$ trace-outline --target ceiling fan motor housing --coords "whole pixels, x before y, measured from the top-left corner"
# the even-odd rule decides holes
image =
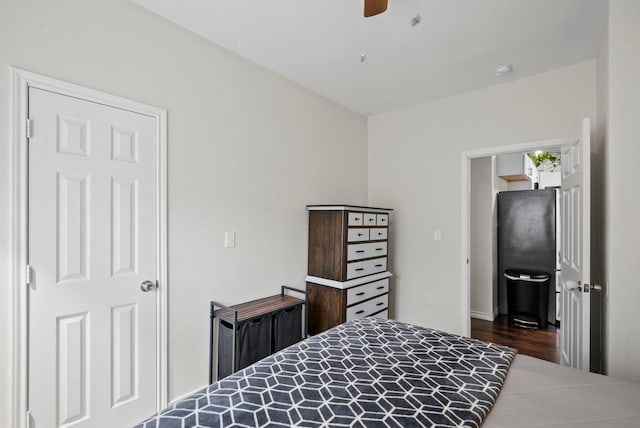
[[[387,10],[388,0],[364,0],[364,17],[368,17],[375,16]]]

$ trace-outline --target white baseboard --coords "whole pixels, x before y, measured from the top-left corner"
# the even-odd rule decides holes
[[[493,322],[495,318],[494,314],[475,311],[470,311],[470,314],[471,318],[479,319]]]

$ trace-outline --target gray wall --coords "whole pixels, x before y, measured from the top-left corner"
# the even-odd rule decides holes
[[[494,210],[493,170],[491,157],[471,158],[470,165],[470,236],[470,304],[471,316],[483,319],[493,319],[494,309],[494,269],[495,263],[493,251],[495,237]]]
[[[169,231],[169,398],[175,398],[207,383],[208,301],[213,299],[230,304],[278,293],[280,283],[303,288],[306,269],[307,212],[304,205],[312,203],[367,203],[367,130],[366,119],[304,88],[232,54],[127,1],[69,0],[60,1],[3,0],[0,6],[0,124],[0,194],[0,358],[0,426],[9,428],[11,296],[9,280],[10,147],[9,134],[9,66],[13,66],[168,109]],[[224,249],[224,230],[237,232],[237,248]]]
[[[637,314],[640,301],[640,288],[638,278],[638,266],[640,234],[640,201],[637,188],[640,181],[640,172],[637,167],[640,151],[640,57],[640,2],[633,0],[616,0],[610,2],[607,36],[599,60],[604,63],[599,67],[599,93],[604,97],[599,106],[606,116],[602,123],[607,128],[600,134],[604,147],[598,148],[605,151],[603,189],[606,196],[604,218],[605,227],[604,250],[606,266],[603,278],[608,288],[605,309],[607,316],[606,344],[608,374],[640,381],[640,337]]]

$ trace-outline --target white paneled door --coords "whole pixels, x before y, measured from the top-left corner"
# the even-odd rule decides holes
[[[31,288],[29,292],[29,375],[28,396],[30,416],[37,427],[123,427],[132,425],[155,411],[157,401],[157,303],[155,286],[157,282],[156,137],[156,122],[152,117],[39,89],[29,88],[29,116],[32,122],[32,134],[29,140],[29,194],[28,257],[31,268]]]
[[[562,178],[561,189],[561,214],[562,218],[561,235],[561,268],[562,298],[561,343],[561,364],[583,370],[589,370],[590,346],[590,197],[590,119],[583,119],[575,133],[566,139],[562,146],[561,159]]]

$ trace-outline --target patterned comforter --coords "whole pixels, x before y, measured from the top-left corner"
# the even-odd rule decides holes
[[[373,318],[365,318],[346,323],[289,347],[170,406],[137,426],[141,428],[182,427],[216,427],[227,426],[250,427],[283,426],[320,427],[424,427],[434,426],[478,427],[494,404],[515,354],[513,349],[413,325]]]

